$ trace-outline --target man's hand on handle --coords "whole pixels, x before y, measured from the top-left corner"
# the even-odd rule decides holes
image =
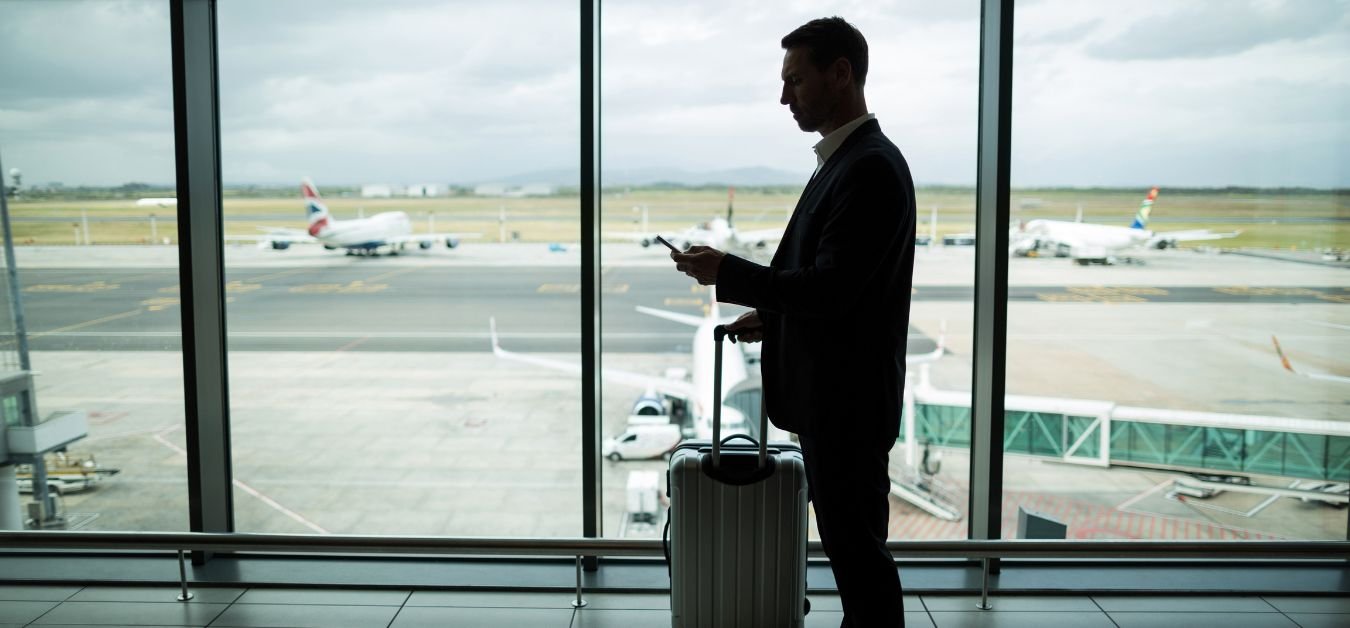
[[[672,251],[669,256],[676,262],[676,269],[697,280],[700,285],[715,285],[717,280],[718,270],[725,253],[707,246],[698,245],[691,247],[683,253]]]
[[[760,342],[763,338],[763,324],[757,312],[753,310],[743,314],[735,321],[725,326],[737,341],[751,343]]]

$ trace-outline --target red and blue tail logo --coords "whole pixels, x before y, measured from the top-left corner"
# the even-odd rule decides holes
[[[1130,227],[1136,229],[1146,229],[1152,207],[1158,194],[1158,188],[1154,186],[1148,194],[1138,210],[1134,219]]]
[[[318,237],[329,225],[330,221],[329,212],[312,181],[305,179],[302,183],[302,194],[305,200],[309,225],[308,232],[311,236]]]

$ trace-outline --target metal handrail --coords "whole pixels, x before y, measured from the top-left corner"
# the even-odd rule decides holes
[[[288,553],[562,556],[576,558],[576,596],[571,605],[581,609],[589,604],[583,597],[582,556],[663,556],[661,540],[583,538],[426,537],[355,535],[303,535],[236,533],[76,532],[56,531],[0,531],[0,548],[91,550],[164,550],[177,552],[181,592],[177,598],[182,603],[194,598],[189,590],[185,554],[186,550]],[[1350,559],[1350,541],[1170,541],[952,540],[944,541],[891,541],[886,544],[893,553],[908,558],[927,557],[981,559],[981,597],[976,609],[989,610],[991,559],[999,558],[1218,558],[1331,560]],[[824,556],[819,542],[808,543],[809,556]]]
[[[354,535],[307,535],[240,533],[7,531],[0,533],[0,548],[87,550],[136,550],[295,553],[448,555],[653,557],[663,555],[661,540],[586,538],[442,537]],[[1226,559],[1350,559],[1350,541],[1141,541],[1003,540],[942,540],[934,541],[889,541],[886,546],[899,558],[1199,558]],[[824,557],[819,541],[808,543],[809,556]]]

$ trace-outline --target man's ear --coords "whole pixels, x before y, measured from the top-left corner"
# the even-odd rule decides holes
[[[830,78],[834,81],[836,86],[841,88],[849,85],[853,83],[853,73],[851,64],[846,57],[839,57],[830,67]]]

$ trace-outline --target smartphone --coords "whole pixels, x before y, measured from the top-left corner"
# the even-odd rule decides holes
[[[673,245],[659,234],[655,236],[655,240],[668,248],[673,252],[682,252]]]

